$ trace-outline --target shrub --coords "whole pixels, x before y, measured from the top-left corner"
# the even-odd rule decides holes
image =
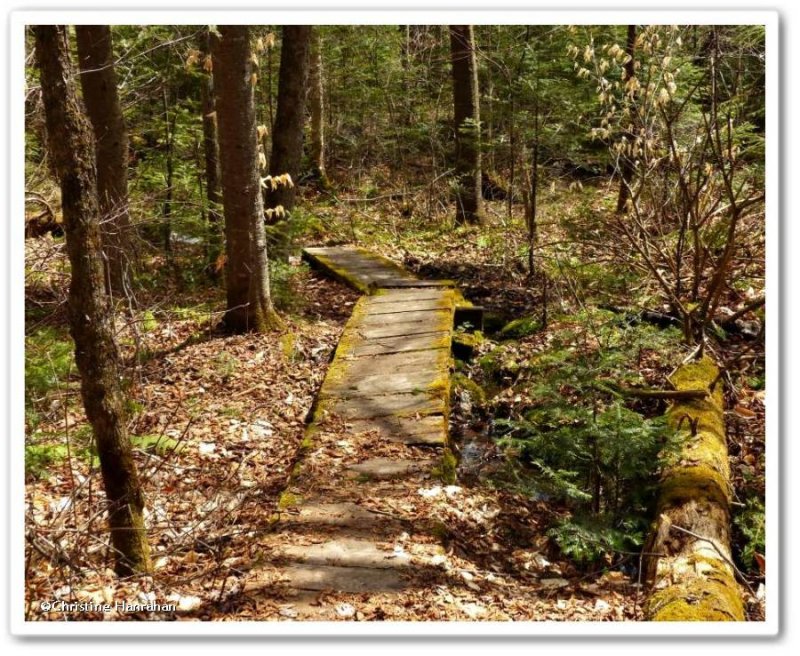
[[[509,459],[502,483],[536,498],[552,499],[565,504],[575,518],[554,528],[552,536],[565,553],[582,562],[597,559],[604,551],[626,544],[628,549],[640,543],[657,489],[656,469],[660,453],[674,444],[661,413],[651,419],[635,411],[617,389],[619,384],[641,382],[635,364],[643,348],[652,348],[666,354],[678,336],[671,331],[659,331],[650,326],[629,326],[607,315],[583,316],[584,322],[555,332],[547,350],[523,363],[518,379],[532,402],[509,418],[495,420],[499,444]],[[599,319],[606,323],[593,325]]]

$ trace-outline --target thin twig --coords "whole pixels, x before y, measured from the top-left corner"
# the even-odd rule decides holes
[[[756,596],[756,593],[744,575],[735,564],[720,548],[712,539],[700,535],[694,532],[677,525],[671,524],[670,528],[675,529],[694,538],[708,543],[712,545],[719,555],[732,569],[740,580],[748,589],[753,596]]]

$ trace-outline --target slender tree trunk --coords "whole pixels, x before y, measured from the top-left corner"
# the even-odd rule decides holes
[[[621,157],[620,175],[621,179],[616,210],[618,214],[622,214],[626,212],[627,202],[630,196],[629,188],[632,180],[634,171],[633,164],[633,154],[624,153]],[[626,52],[629,58],[625,66],[625,80],[631,79],[635,74],[635,64],[634,60],[636,35],[636,25],[628,25],[627,31]],[[628,134],[628,141],[632,148],[635,137],[634,134]]]
[[[508,193],[506,200],[508,221],[511,221],[513,214],[513,198],[516,181],[516,166],[517,154],[516,131],[515,119],[516,115],[516,95],[513,89],[513,83],[509,85],[510,91],[509,96],[509,170]]]
[[[312,171],[322,187],[326,186],[325,165],[324,105],[323,65],[322,56],[322,40],[319,31],[312,39],[308,97],[310,106],[311,124],[311,143],[310,155]]]
[[[216,100],[227,257],[226,268],[227,305],[224,323],[229,332],[264,331],[277,326],[280,322],[273,308],[270,295],[263,205],[258,164],[258,141],[255,108],[255,82],[248,26],[220,26],[220,37],[212,36],[212,48],[215,96]]]
[[[272,134],[272,147],[269,170],[271,176],[275,176],[287,173],[296,181],[300,172],[303,150],[303,135],[305,120],[305,100],[307,88],[309,65],[309,54],[312,30],[311,26],[287,25],[282,27],[282,40],[278,87],[278,95],[276,116]],[[274,208],[280,205],[288,212],[294,208],[296,197],[296,187],[282,186],[275,190],[268,190],[265,201],[268,208]]]
[[[479,224],[483,222],[481,179],[480,119],[477,66],[474,45],[473,26],[449,26],[452,66],[456,152],[455,165],[458,184],[456,215],[456,224]]]
[[[200,50],[202,54],[202,65],[206,75],[201,88],[201,106],[203,126],[203,141],[206,196],[208,205],[207,268],[211,275],[215,277],[217,261],[221,251],[221,206],[222,198],[220,184],[219,161],[219,152],[217,136],[217,121],[211,58],[210,33],[208,29],[204,29],[200,36]]]
[[[404,97],[401,106],[401,119],[403,126],[407,127],[412,125],[414,112],[412,101],[411,58],[411,25],[401,25],[399,28],[401,36],[401,64],[403,72],[403,81],[402,79]]]
[[[92,125],[95,139],[95,153],[97,165],[97,188],[102,216],[100,229],[105,257],[107,287],[121,294],[129,284],[136,257],[129,213],[127,168],[128,162],[128,144],[125,124],[118,95],[110,27],[106,25],[90,26],[80,26],[76,28],[81,84],[85,107]]]
[[[268,92],[267,96],[269,120],[269,125],[271,128],[274,124],[274,112],[273,85],[273,60],[274,44],[267,48],[267,86]]]
[[[486,93],[488,116],[485,129],[486,143],[490,145],[487,150],[487,157],[484,161],[487,171],[493,174],[496,172],[495,147],[494,140],[495,130],[494,126],[495,118],[495,111],[493,100],[495,94],[494,81],[494,76],[488,75],[486,81]],[[495,53],[493,35],[493,28],[489,26],[484,27],[483,37],[484,41],[483,46],[484,50],[488,52],[490,57],[494,57]]]
[[[534,141],[532,149],[531,174],[528,225],[529,267],[529,276],[532,278],[535,274],[536,269],[535,264],[535,253],[537,237],[537,217],[538,183],[539,152],[540,144],[540,123],[538,89],[538,82],[536,88],[536,97],[534,107]]]
[[[411,32],[411,25],[400,25],[398,29],[401,36],[401,64],[403,71],[403,90],[407,95],[409,91],[410,75],[410,54]]]
[[[163,99],[165,139],[167,148],[165,159],[165,174],[166,194],[162,209],[162,236],[164,248],[167,254],[171,253],[172,229],[171,220],[173,196],[174,166],[174,138],[177,115],[176,111],[170,120],[169,113],[169,101],[167,89],[162,87]]]
[[[150,558],[143,516],[144,498],[126,429],[117,350],[113,335],[113,318],[109,297],[105,291],[101,244],[100,219],[102,215],[98,198],[92,134],[74,89],[74,72],[70,61],[66,28],[62,26],[36,26],[35,31],[36,47],[46,119],[49,151],[60,183],[66,246],[71,268],[69,299],[70,330],[75,344],[76,363],[81,376],[81,393],[87,416],[94,433],[107,498],[110,530],[118,575],[127,575],[150,571]]]

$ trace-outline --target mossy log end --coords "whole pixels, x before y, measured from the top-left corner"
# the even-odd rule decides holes
[[[667,457],[662,476],[657,515],[645,552],[660,556],[649,556],[644,573],[652,587],[644,609],[646,619],[652,621],[744,621],[744,610],[739,587],[735,579],[730,550],[730,502],[732,493],[723,412],[722,390],[720,385],[705,398],[676,400],[667,412],[668,424],[684,438],[677,453]],[[704,358],[679,368],[672,380],[676,390],[708,389],[717,377],[718,369],[710,359]]]

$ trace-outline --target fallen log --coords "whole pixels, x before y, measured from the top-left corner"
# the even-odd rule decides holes
[[[705,356],[702,360],[683,365],[672,377],[675,390],[714,389],[704,398],[676,399],[666,414],[670,427],[681,434],[682,441],[677,454],[666,455],[661,480],[656,519],[644,552],[649,554],[645,563],[645,577],[650,587],[644,610],[646,619],[652,621],[744,621],[744,609],[730,550],[730,505],[732,492],[723,411],[722,386],[712,386],[718,375],[718,368]]]
[[[682,401],[699,399],[703,399],[711,393],[706,389],[657,390],[626,387],[620,387],[620,393],[625,396],[629,396],[648,399],[656,399],[678,401]]]
[[[609,304],[599,304],[598,308],[623,316],[625,321],[631,325],[636,325],[640,323],[648,323],[661,328],[680,327],[684,324],[680,318],[667,313],[655,310],[625,308]],[[753,339],[759,336],[763,325],[757,321],[743,321],[742,317],[749,312],[757,309],[765,304],[765,299],[762,297],[753,301],[729,317],[716,317],[711,324],[723,329],[726,333],[741,335],[746,338]]]
[[[654,310],[640,309],[640,310],[621,307],[608,304],[600,304],[598,309],[609,311],[623,316],[627,322],[633,325],[640,323],[649,323],[657,326],[660,328],[679,327],[683,324],[679,318],[666,313]]]

